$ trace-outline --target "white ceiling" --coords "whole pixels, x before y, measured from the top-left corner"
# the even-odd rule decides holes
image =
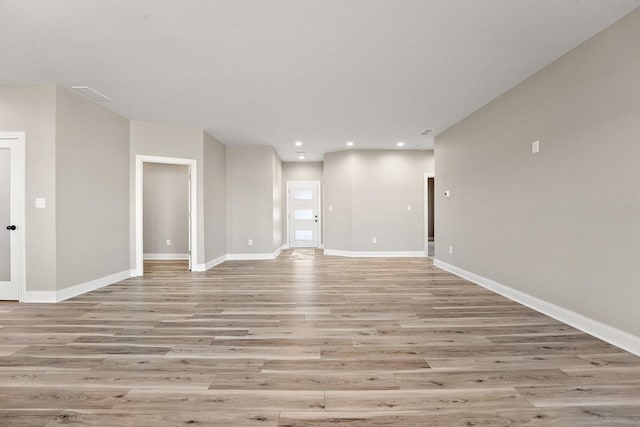
[[[392,148],[402,139],[408,148],[432,149],[433,138],[418,135],[429,127],[439,133],[640,5],[640,0],[109,0],[0,0],[0,59],[0,84],[47,82],[65,86],[88,85],[113,99],[106,107],[131,119],[172,123],[203,128],[228,145],[274,145],[283,161],[297,160],[296,151],[306,150],[306,160],[321,160],[324,152],[343,150],[347,141],[355,141],[355,148],[373,149]],[[296,139],[304,142],[302,149],[293,146]]]

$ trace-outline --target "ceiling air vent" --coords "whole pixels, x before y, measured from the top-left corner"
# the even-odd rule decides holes
[[[423,135],[424,136],[429,134],[434,130],[432,129],[427,129],[423,131],[420,135]]]
[[[96,102],[107,102],[111,101],[111,99],[99,92],[87,86],[73,86],[72,89],[78,93]]]

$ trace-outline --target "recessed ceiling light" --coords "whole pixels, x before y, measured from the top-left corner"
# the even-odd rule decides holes
[[[348,146],[353,146],[354,144],[354,142],[350,141],[345,144]]]
[[[299,160],[304,160],[305,158],[305,156],[301,155],[299,156]]]
[[[398,147],[402,147],[406,144],[403,142],[398,142],[397,145]]]
[[[296,141],[295,144],[297,146],[301,146],[304,144],[300,141]]]

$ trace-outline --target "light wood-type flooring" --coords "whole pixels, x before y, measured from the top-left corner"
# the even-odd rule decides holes
[[[145,277],[130,279],[58,304],[24,304],[0,302],[0,426],[42,425],[141,426],[201,425],[208,426],[640,426],[640,358],[432,266],[430,259],[354,259],[325,256],[318,251],[285,251],[274,261],[228,261],[205,273],[188,273],[183,263],[159,262],[148,264]]]

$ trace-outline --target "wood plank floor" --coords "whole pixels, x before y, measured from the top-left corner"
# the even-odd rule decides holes
[[[318,251],[285,251],[274,261],[228,261],[205,273],[186,273],[184,263],[156,262],[145,265],[146,274],[55,305],[0,302],[0,426],[40,425],[143,426],[193,425],[230,426],[640,426],[640,358],[436,268],[429,259],[353,259],[325,256]]]

